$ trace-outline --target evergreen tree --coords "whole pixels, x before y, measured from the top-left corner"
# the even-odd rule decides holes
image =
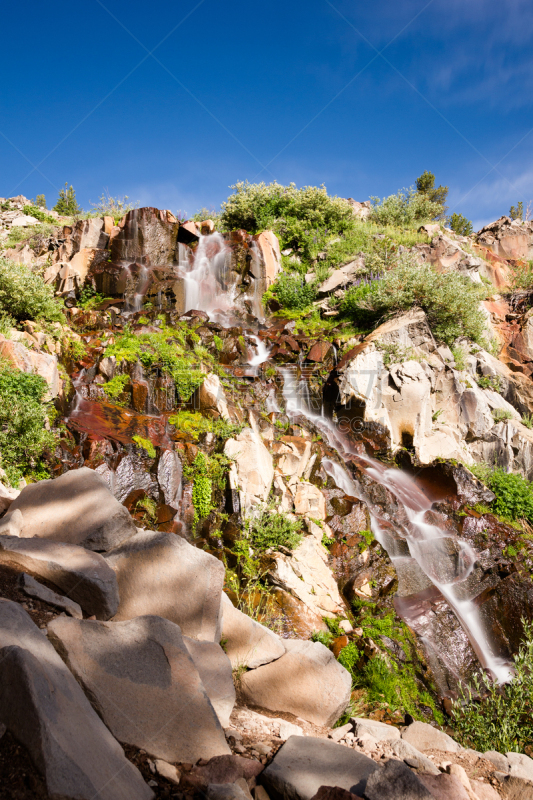
[[[442,207],[442,212],[435,217],[436,220],[443,220],[446,216],[447,208],[445,204],[449,188],[441,185],[435,188],[435,178],[434,174],[426,170],[416,181],[416,188],[419,193],[427,196],[430,201],[437,203]]]
[[[456,234],[464,236],[470,236],[473,232],[473,227],[471,222],[461,214],[453,213],[450,219],[450,227]]]
[[[75,215],[81,212],[81,209],[77,202],[75,192],[71,184],[70,189],[66,182],[65,185],[65,189],[60,190],[59,197],[53,210],[62,215],[68,216]]]
[[[524,220],[523,202],[519,201],[516,207],[512,205],[510,209],[509,216],[514,220]]]
[[[46,209],[46,202],[45,195],[43,194],[41,195],[37,195],[35,202],[35,205],[40,208]]]

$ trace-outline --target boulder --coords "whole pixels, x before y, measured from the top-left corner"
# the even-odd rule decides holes
[[[373,772],[369,777],[366,784],[365,793],[366,800],[434,800],[433,796],[416,775],[402,762],[390,758],[383,767]]]
[[[487,759],[495,766],[497,770],[504,773],[508,773],[510,769],[510,763],[507,757],[497,751],[488,751],[483,754],[483,758]]]
[[[224,565],[213,556],[193,546],[175,534],[142,530],[105,556],[107,564],[114,570],[118,580],[120,604],[114,620],[126,620],[149,614],[163,617],[179,625],[184,635],[201,640],[218,642],[220,638],[220,615],[221,597],[225,574]]]
[[[506,757],[510,766],[509,771],[511,776],[516,776],[531,781],[533,786],[533,759],[522,753],[511,752],[507,752]]]
[[[326,516],[325,505],[325,499],[322,493],[317,487],[310,483],[301,481],[296,484],[294,495],[294,506],[296,514],[307,515],[313,519],[324,520]]]
[[[73,229],[71,236],[73,251],[74,254],[86,248],[95,249],[104,249],[108,246],[110,229],[106,230],[106,223],[104,218],[94,218],[83,220],[78,220]]]
[[[234,438],[227,440],[224,450],[225,455],[235,460],[231,468],[229,477],[231,488],[239,493],[242,512],[247,513],[254,506],[265,502],[268,498],[274,475],[272,456],[265,446],[259,434],[250,428],[246,428]]]
[[[227,595],[222,593],[222,638],[226,652],[233,668],[244,666],[253,669],[276,660],[285,654],[286,650],[284,643],[277,635],[233,606]]]
[[[491,250],[495,255],[505,259],[518,260],[528,260],[533,258],[533,221],[513,220],[509,217],[503,216],[496,221],[482,228],[476,235],[478,244]]]
[[[105,620],[113,616],[117,611],[119,600],[117,579],[114,572],[101,555],[77,546],[40,539],[23,539],[15,537],[0,536],[0,563],[16,565],[38,577],[49,581],[59,588],[72,600],[79,604],[87,614]]]
[[[498,786],[501,797],[505,800],[533,800],[533,786],[529,780],[523,777],[516,775],[507,775]]]
[[[272,553],[271,564],[268,575],[271,582],[289,592],[305,604],[310,611],[320,616],[332,617],[345,611],[345,607],[339,592],[337,583],[328,563],[328,551],[314,535],[303,536],[302,542],[295,549],[290,556],[279,552]]]
[[[27,749],[34,764],[44,778],[49,796],[55,798],[74,798],[84,800],[149,800],[154,796],[136,768],[126,759],[122,749],[95,712],[78,684],[50,643],[19,605],[0,598],[0,718],[16,739]]]
[[[471,797],[461,783],[457,776],[453,776],[446,773],[441,773],[437,770],[438,775],[424,773],[417,775],[420,781],[436,800],[471,800]],[[499,800],[499,795],[495,797]]]
[[[32,537],[82,546],[89,550],[106,551],[116,546],[136,533],[136,528],[128,511],[113,496],[103,478],[91,469],[85,467],[65,473],[56,479],[40,481],[26,486],[12,504],[10,510],[20,509],[23,516],[23,525],[20,535],[26,538]]]
[[[22,515],[19,509],[11,510],[0,519],[0,536],[13,537],[20,537],[20,533],[22,529],[23,523]]]
[[[18,495],[19,491],[5,486],[0,482],[0,514],[1,514],[8,510],[10,506],[13,501]]]
[[[206,791],[207,800],[248,800],[251,796],[249,792],[245,792],[243,788],[234,782],[233,784],[208,784]]]
[[[160,455],[157,470],[158,483],[163,493],[165,503],[175,509],[178,509],[179,503],[182,492],[182,465],[179,456],[175,451],[169,450],[163,450]]]
[[[166,210],[161,210],[151,207],[144,207],[129,211],[111,232],[110,241],[111,256],[113,262],[137,262],[150,266],[167,266],[175,263],[176,244],[180,225],[172,213]]]
[[[434,749],[451,752],[456,752],[462,749],[450,736],[427,723],[416,721],[401,730],[401,735],[404,740],[420,751],[430,750]]]
[[[373,760],[362,754],[330,741],[313,737],[302,737],[292,736],[280,749],[272,761],[261,774],[260,782],[271,796],[291,800],[311,800],[317,793],[321,786],[335,786],[346,790],[362,797],[369,777],[379,768]]]
[[[312,800],[362,800],[362,799],[350,792],[337,786],[332,787],[330,786],[322,786]]]
[[[435,775],[439,774],[439,770],[431,760],[405,740],[400,738],[391,742],[391,749],[394,755],[404,761],[410,766],[429,774]]]
[[[32,577],[23,572],[20,578],[20,586],[26,595],[38,599],[55,607],[75,618],[82,619],[83,613],[79,604],[66,597],[59,595],[45,586],[39,583]]]
[[[48,636],[83,688],[106,725],[120,742],[141,748],[153,756],[169,762],[195,762],[199,759],[230,753],[224,733],[177,625],[160,617],[144,616],[124,622],[81,621],[60,616],[48,626]]]
[[[285,641],[286,652],[282,657],[275,661],[245,673],[241,677],[241,689],[244,700],[254,705],[274,711],[291,713],[314,724],[331,727],[344,711],[349,702],[351,691],[351,678],[348,672],[325,646],[316,642],[289,639]]]
[[[209,417],[220,418],[230,422],[230,416],[224,390],[217,375],[213,373],[209,373],[205,378],[201,386],[198,390],[198,404],[201,411]]]
[[[387,725],[376,720],[360,718],[351,718],[350,722],[353,726],[356,737],[361,737],[365,735],[371,735],[378,741],[385,741],[392,742],[400,739],[400,733],[398,729],[391,725]]]
[[[220,645],[214,642],[198,641],[185,636],[183,640],[198,672],[208,697],[223,728],[229,727],[231,713],[235,704],[236,696],[232,673],[232,663]]]

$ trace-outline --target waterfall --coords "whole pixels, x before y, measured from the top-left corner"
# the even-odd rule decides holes
[[[184,276],[185,286],[185,311],[192,309],[206,311],[212,319],[231,310],[234,300],[235,286],[231,285],[231,278],[229,266],[230,252],[221,233],[215,232],[206,236],[200,236],[194,255],[193,265],[188,265]]]
[[[265,344],[259,337],[254,335],[250,335],[250,339],[255,343],[256,347],[256,354],[247,362],[251,366],[258,366],[262,364],[268,360],[270,354],[270,350]]]
[[[302,379],[297,379],[294,370],[284,368],[280,370],[284,380],[283,391],[287,415],[292,416],[300,414],[308,419],[323,432],[330,445],[344,461],[347,456],[354,456],[365,473],[378,483],[387,487],[402,506],[410,525],[401,527],[400,536],[405,539],[411,557],[442,595],[462,626],[480,662],[500,684],[512,678],[512,669],[506,661],[495,654],[490,635],[473,600],[465,597],[465,584],[473,569],[478,556],[470,545],[438,527],[425,521],[426,513],[432,509],[432,503],[412,477],[398,469],[389,468],[370,457],[356,453],[355,449],[330,420],[311,411],[309,407],[309,389],[302,390]],[[384,535],[375,512],[363,489],[345,468],[330,459],[323,459],[323,467],[343,492],[365,502],[371,513],[373,533],[396,566],[404,556],[398,553],[391,538]]]

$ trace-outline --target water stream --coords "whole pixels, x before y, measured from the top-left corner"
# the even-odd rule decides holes
[[[425,518],[432,507],[432,503],[413,477],[398,469],[389,468],[369,456],[356,452],[353,446],[332,421],[312,409],[313,404],[305,378],[297,377],[295,369],[281,368],[286,413],[291,417],[303,415],[324,434],[328,442],[344,462],[349,455],[367,475],[390,491],[401,505],[409,524],[397,526],[397,532],[406,542],[411,557],[443,596],[464,630],[481,664],[500,684],[511,679],[512,673],[509,663],[496,654],[491,637],[472,598],[468,596],[467,581],[478,557],[471,546]],[[339,488],[347,494],[365,502],[371,513],[373,535],[386,551],[398,570],[405,555],[398,551],[392,538],[384,534],[378,510],[367,496],[361,484],[352,477],[346,467],[329,459],[323,459],[323,466]]]
[[[185,285],[185,311],[193,309],[204,311],[214,320],[232,310],[235,298],[236,288],[232,283],[230,267],[230,251],[221,233],[215,232],[206,236],[200,236],[192,264],[187,266],[187,270],[184,275]]]

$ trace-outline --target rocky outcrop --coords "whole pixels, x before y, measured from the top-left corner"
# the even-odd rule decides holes
[[[136,533],[136,528],[126,508],[116,501],[101,476],[87,467],[65,473],[57,479],[37,482],[24,488],[10,507],[10,511],[20,510],[23,517],[23,524],[20,535],[25,538],[30,537],[82,546],[87,549],[98,551],[110,550]]]
[[[28,574],[22,573],[20,581],[20,585],[25,594],[29,596],[40,600],[65,612],[69,615],[78,619],[83,619],[83,613],[80,605],[69,598],[59,595],[47,587],[41,584]]]
[[[57,356],[37,351],[24,346],[21,342],[14,341],[6,339],[4,335],[0,334],[0,355],[16,368],[26,373],[38,375],[46,381],[49,389],[44,399],[49,400],[57,397],[60,385]]]
[[[524,221],[504,216],[483,228],[477,233],[476,237],[479,244],[491,250],[495,255],[505,259],[526,261],[533,259],[533,221]]]
[[[139,616],[154,615],[163,617],[179,625],[184,635],[200,640],[220,642],[220,618],[221,596],[225,573],[223,564],[211,555],[193,546],[175,534],[142,530],[105,556],[106,563],[115,571],[119,588],[120,604],[114,619],[120,621],[132,619]]]
[[[7,728],[29,752],[33,762],[44,777],[48,793],[51,797],[111,800],[149,800],[154,796],[137,770],[125,757],[122,749],[92,708],[75,679],[50,644],[24,611],[15,603],[0,598],[0,717]],[[80,625],[79,620],[66,620]]]
[[[358,420],[380,423],[389,433],[392,451],[402,446],[413,447],[421,464],[429,464],[436,458],[456,459],[468,463],[484,461],[519,471],[528,476],[533,474],[533,434],[521,422],[521,415],[533,408],[533,394],[524,376],[512,372],[486,351],[480,350],[464,356],[466,367],[458,369],[450,350],[444,346],[437,347],[422,311],[414,310],[382,324],[342,360],[334,373],[339,389],[340,410],[336,413],[350,425],[356,425]]]
[[[48,636],[88,696],[107,726],[121,743],[133,745],[166,762],[195,762],[199,759],[230,753],[222,729],[178,626],[160,617],[141,616],[133,620],[122,622],[90,622],[59,617],[49,625]]]

